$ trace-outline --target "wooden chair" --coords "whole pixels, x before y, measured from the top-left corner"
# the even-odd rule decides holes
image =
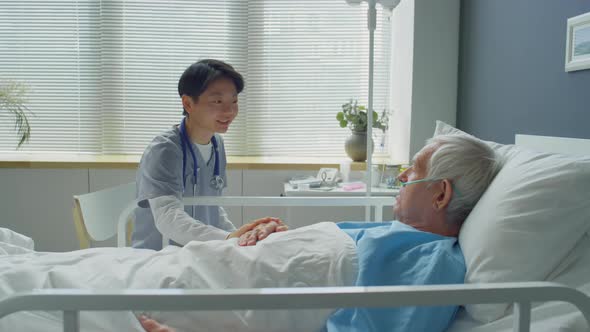
[[[93,241],[103,241],[117,235],[117,228],[119,216],[123,211],[135,198],[135,182],[130,183],[90,193],[74,196],[73,217],[75,226],[81,249],[90,248]],[[130,238],[132,223],[127,222],[127,243],[130,243]]]

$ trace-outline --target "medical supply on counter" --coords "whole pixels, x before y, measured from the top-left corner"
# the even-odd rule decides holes
[[[307,183],[303,183],[298,185],[298,190],[303,190],[301,191],[310,190],[310,185]]]
[[[334,168],[322,168],[318,171],[317,178],[317,179],[321,180],[321,186],[327,186],[329,187],[334,186],[339,182],[341,181],[340,173],[339,173],[338,169]]]
[[[309,185],[308,189],[311,188],[317,188],[321,186],[322,182],[321,180],[317,178],[312,176],[307,176],[309,177],[295,177],[290,180],[289,179],[289,183],[294,189],[298,189],[300,185]]]
[[[397,178],[400,173],[401,173],[399,165],[386,165],[381,175],[382,177],[381,185],[391,189],[399,186],[399,182]]]
[[[351,191],[361,189],[365,189],[365,183],[361,182],[354,182],[350,183],[344,184],[343,183],[342,188],[345,191]]]
[[[372,165],[372,174],[371,183],[372,187],[378,187],[382,182],[383,173],[384,169],[384,165],[373,164],[375,165]]]

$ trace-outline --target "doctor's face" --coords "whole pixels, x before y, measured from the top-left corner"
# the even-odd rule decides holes
[[[183,97],[183,104],[189,115],[188,119],[192,128],[196,129],[200,134],[212,136],[215,133],[225,133],[238,113],[238,94],[235,85],[231,79],[224,78],[220,78],[210,83],[205,91],[197,98],[192,98],[188,97],[186,103]]]

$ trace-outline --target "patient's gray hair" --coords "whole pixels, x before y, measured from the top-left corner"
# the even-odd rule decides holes
[[[426,141],[428,146],[433,145],[438,147],[433,153],[428,163],[428,178],[435,179],[448,179],[453,185],[453,195],[447,210],[447,221],[462,224],[485,191],[501,167],[500,159],[493,150],[485,143],[475,138],[463,135],[438,135]]]

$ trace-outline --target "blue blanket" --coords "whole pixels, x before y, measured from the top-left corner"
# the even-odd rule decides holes
[[[457,284],[464,282],[465,264],[457,239],[420,231],[400,222],[394,221],[390,223],[375,223],[353,222],[339,223],[338,226],[356,241],[359,264],[359,271],[356,286],[406,285]],[[326,325],[326,330],[330,332],[363,331],[401,331],[415,332],[420,331],[430,332],[443,331],[450,325],[457,310],[457,306],[366,308],[347,308],[338,310],[331,315]]]

